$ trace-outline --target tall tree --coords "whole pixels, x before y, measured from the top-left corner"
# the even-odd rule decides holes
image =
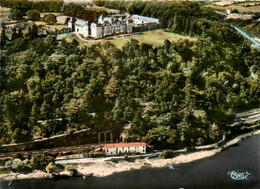
[[[18,38],[23,38],[23,33],[21,27],[19,27],[18,32]]]
[[[33,38],[33,39],[38,37],[38,29],[36,25],[34,24],[32,27],[31,34],[31,38]]]

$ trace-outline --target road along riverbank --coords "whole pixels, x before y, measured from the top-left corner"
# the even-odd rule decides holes
[[[94,173],[95,176],[100,177],[108,176],[116,173],[125,171],[134,170],[140,169],[147,165],[147,159],[123,160],[119,161],[115,160],[111,161],[91,161],[89,158],[84,161],[84,159],[78,159],[78,163],[67,161],[69,162],[63,161],[60,163],[64,165],[71,164],[77,170],[79,174],[88,174],[90,171]],[[174,165],[191,162],[197,160],[205,158],[212,156],[233,145],[234,145],[243,139],[255,135],[260,134],[260,130],[256,130],[242,135],[241,135],[225,143],[221,147],[209,150],[206,150],[182,154],[170,159],[149,159],[149,163],[150,163],[152,167],[157,167],[157,168],[166,166],[169,164]],[[0,175],[0,181],[9,180],[21,179],[44,178],[53,178],[52,174],[41,171],[34,171],[33,173],[27,174],[21,174],[13,173],[2,175]],[[71,176],[71,172],[62,172],[59,174],[66,176]],[[55,162],[59,165],[59,160]]]
[[[102,177],[92,176],[91,178],[85,179],[81,177],[62,177],[51,179],[25,179],[17,180],[12,183],[12,187],[7,186],[11,181],[0,181],[0,189],[6,189],[10,188],[19,189],[44,189],[48,188],[57,189],[97,189],[101,188],[126,189],[140,188],[144,189],[173,188],[202,188],[200,189],[213,188],[215,189],[224,188],[236,189],[241,188],[260,188],[260,167],[255,165],[259,165],[259,146],[260,134],[247,138],[217,154],[213,156],[188,163],[176,164],[172,165],[173,169],[168,165],[163,167],[139,169],[126,171]],[[87,171],[92,172],[92,170]]]

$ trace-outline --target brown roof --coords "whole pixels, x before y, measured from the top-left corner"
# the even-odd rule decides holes
[[[105,144],[105,148],[104,146],[105,149],[109,148],[113,148],[128,147],[133,147],[142,146],[146,146],[146,143],[144,142],[137,142],[133,143],[117,143]]]

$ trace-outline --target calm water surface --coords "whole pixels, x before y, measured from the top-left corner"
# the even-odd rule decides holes
[[[231,147],[220,153],[208,158],[189,163],[174,166],[175,170],[172,170],[167,167],[150,169],[151,170],[137,170],[119,173],[109,176],[100,178],[93,176],[84,181],[81,177],[75,178],[63,179],[55,181],[50,179],[16,180],[12,186],[8,187],[8,182],[0,182],[0,188],[5,189],[9,188],[16,189],[89,189],[87,188],[94,189],[100,188],[109,189],[125,189],[138,188],[142,189],[177,188],[256,188],[260,188],[260,135],[255,135],[240,142],[236,145]],[[234,180],[227,173],[232,171],[241,172],[247,172],[251,174],[246,179],[240,180]]]

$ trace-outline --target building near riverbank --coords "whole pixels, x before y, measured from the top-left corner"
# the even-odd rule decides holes
[[[104,17],[104,19],[102,14],[98,19],[98,22],[94,23],[95,22],[90,23],[86,20],[84,20],[76,18],[74,23],[72,18],[68,23],[68,27],[72,29],[75,28],[75,32],[81,34],[85,37],[96,38],[100,38],[114,34],[127,33],[131,33],[133,29],[134,24],[132,19],[123,17],[124,16],[116,16]]]
[[[68,24],[68,28],[69,28],[82,35],[85,37],[93,38],[97,39],[112,35],[120,34],[125,33],[132,33],[135,27],[136,29],[137,27],[137,31],[143,31],[151,29],[157,29],[159,25],[159,19],[158,19],[147,17],[136,15],[131,16],[133,17],[128,18],[124,15],[114,15],[107,17],[103,17],[103,15],[101,15],[98,19],[98,20],[99,21],[90,23],[86,20],[78,19],[79,18],[71,19],[69,20]]]
[[[146,143],[144,142],[136,142],[134,143],[117,143],[105,144],[105,145],[103,149],[105,153],[107,156],[110,155],[124,154],[131,153],[146,153]]]

